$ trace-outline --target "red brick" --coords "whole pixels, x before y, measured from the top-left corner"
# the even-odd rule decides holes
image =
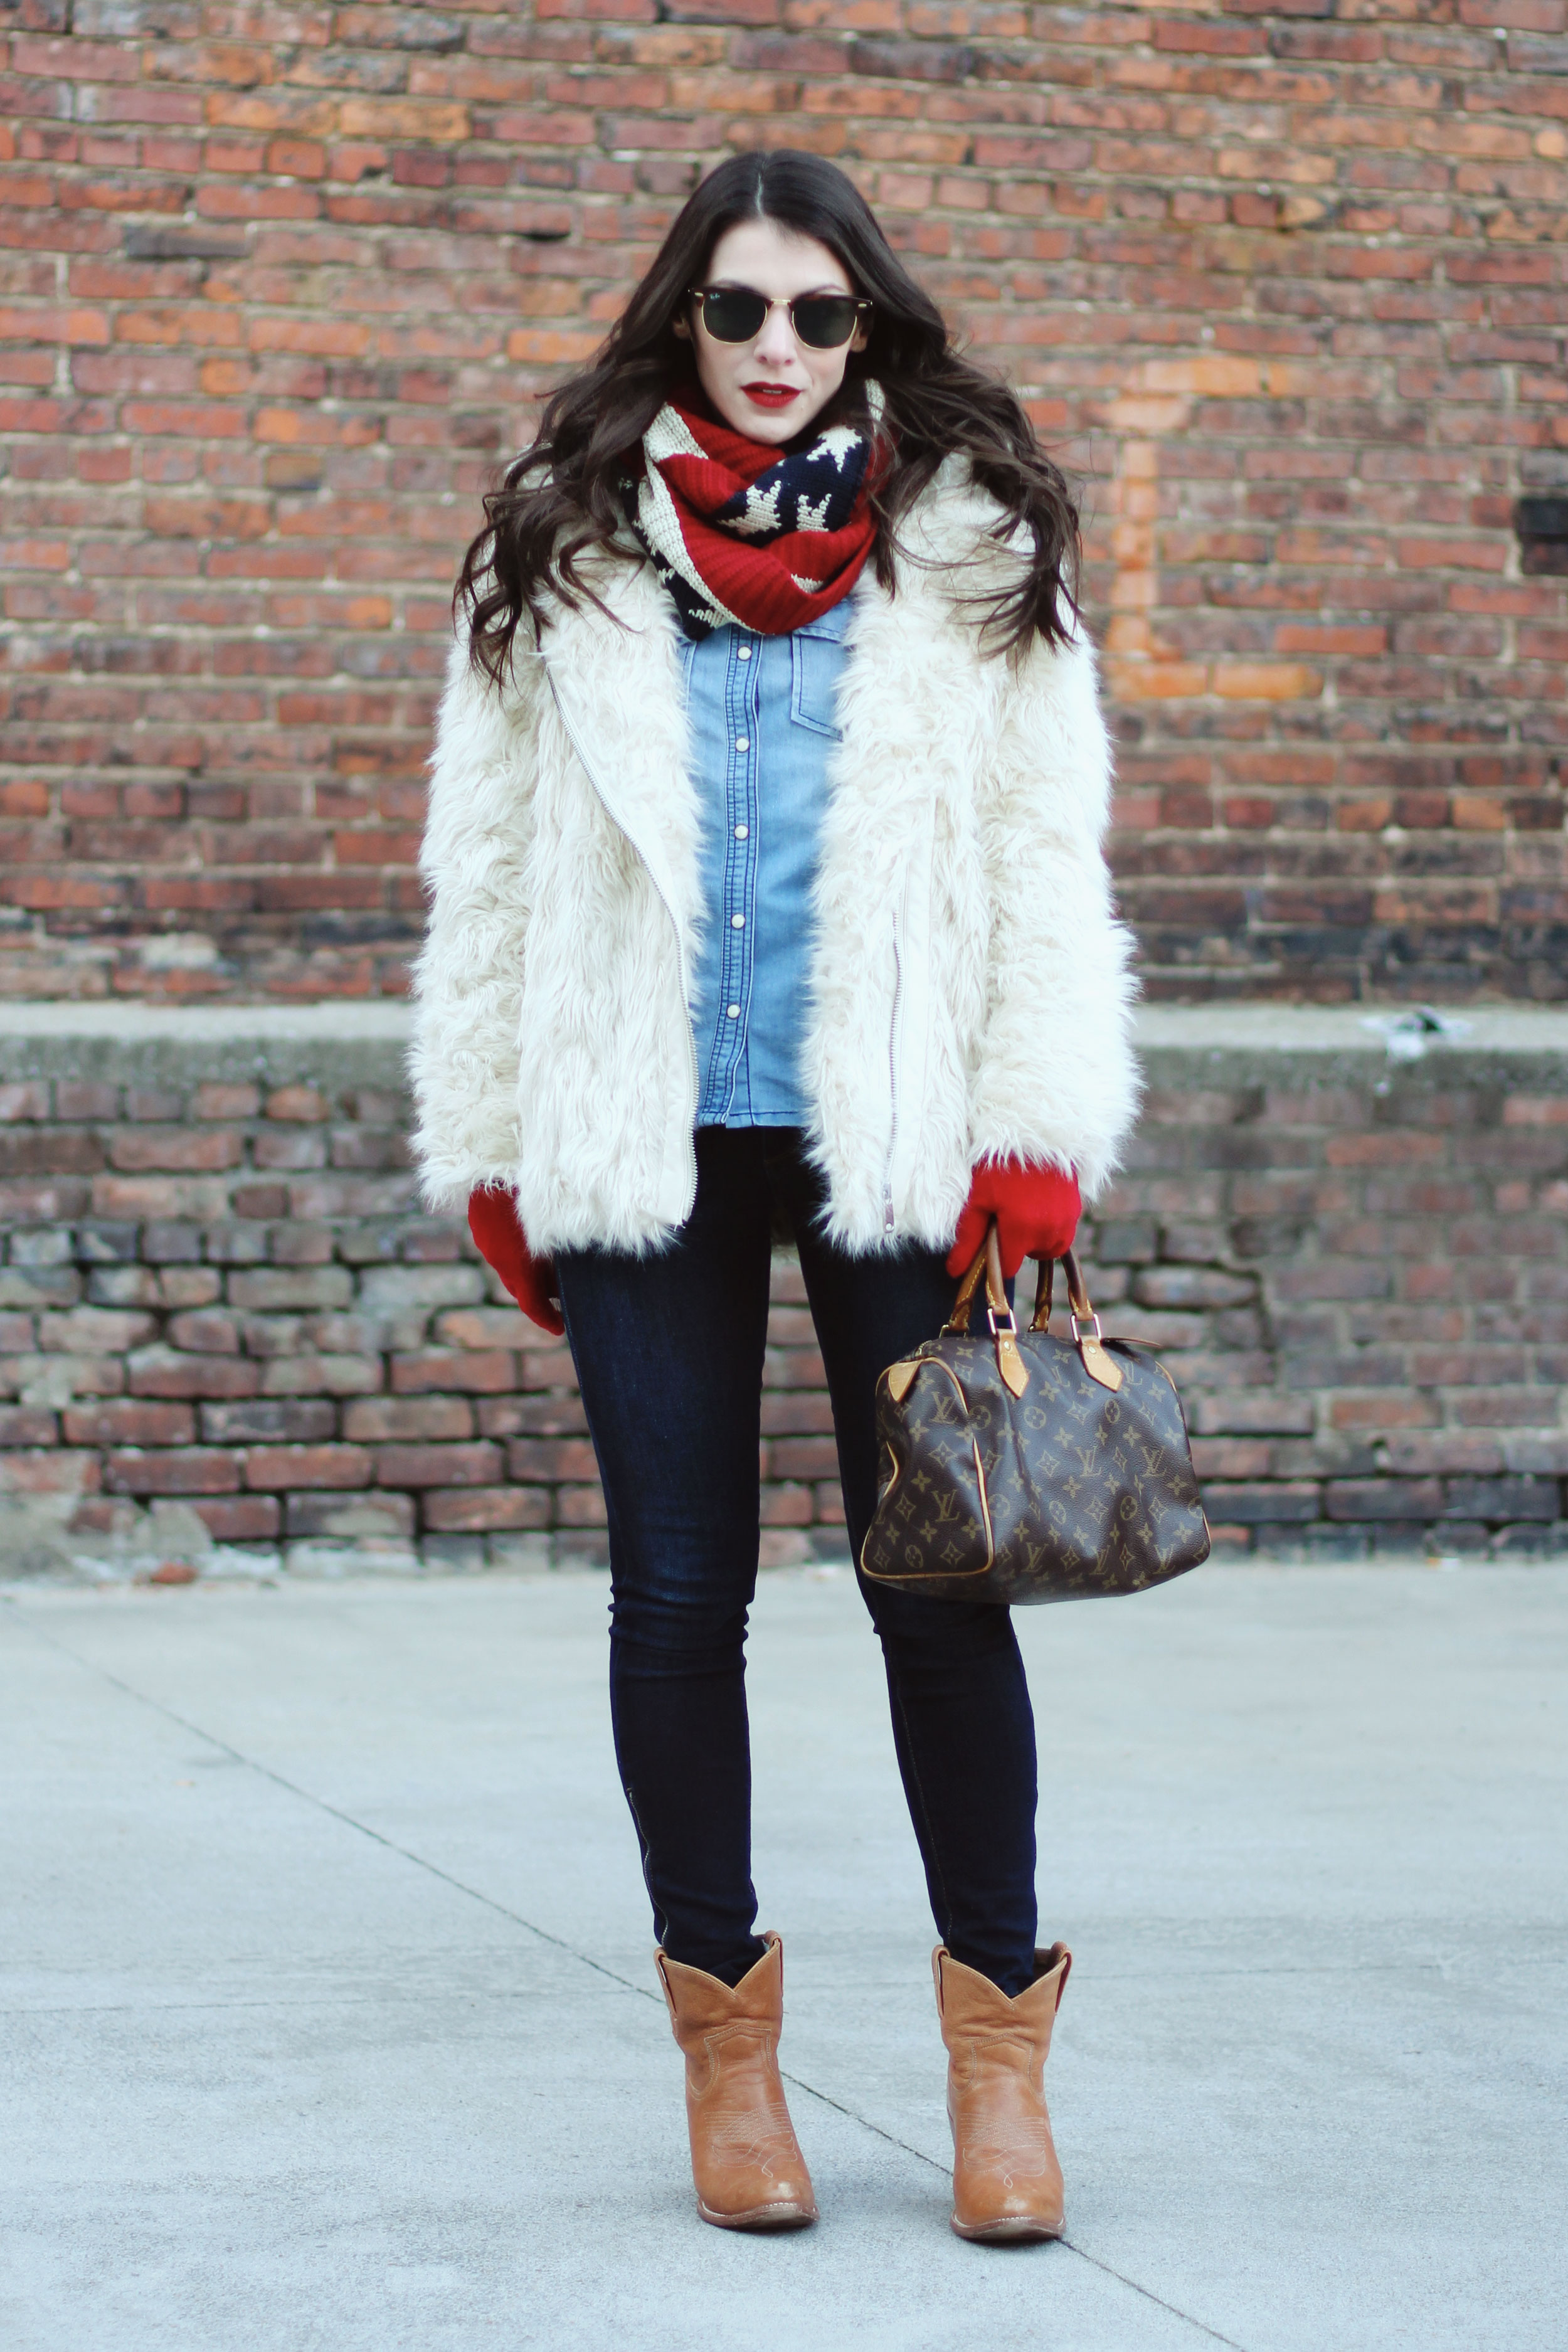
[[[55,1413],[47,1408],[25,1406],[16,1407],[0,1406],[0,1446],[37,1447],[53,1445],[57,1437]],[[93,1437],[80,1438],[68,1426],[73,1415],[65,1415],[67,1442],[72,1444],[96,1443]]]
[[[602,1490],[597,1486],[562,1486],[556,1490],[555,1524],[563,1528],[604,1527],[607,1521]]]
[[[369,1396],[354,1400],[343,1408],[342,1433],[345,1439],[369,1444],[391,1440],[460,1441],[474,1435],[474,1411],[467,1397],[432,1395],[417,1396]]]
[[[776,1480],[808,1479],[837,1476],[838,1466],[836,1441],[830,1437],[773,1439],[768,1448],[770,1476]]]
[[[253,1396],[260,1386],[261,1368],[258,1363],[227,1358],[185,1354],[162,1346],[133,1352],[127,1360],[128,1383],[132,1396],[170,1399],[224,1399]]]
[[[241,1483],[239,1456],[210,1448],[189,1447],[142,1452],[137,1449],[111,1450],[104,1459],[104,1484],[108,1492],[173,1496],[226,1494],[237,1490]]]
[[[277,1499],[271,1496],[249,1495],[196,1500],[193,1506],[216,1541],[222,1543],[265,1542],[277,1538],[282,1515]]]
[[[430,1532],[468,1533],[549,1528],[552,1518],[552,1490],[547,1486],[511,1486],[500,1487],[477,1487],[426,1491],[422,1499],[423,1523]]]
[[[319,1123],[330,1116],[330,1105],[319,1090],[310,1087],[296,1085],[274,1090],[267,1098],[266,1114],[268,1118],[286,1122]]]
[[[253,1490],[283,1491],[297,1489],[354,1489],[369,1485],[373,1465],[372,1455],[363,1448],[346,1444],[253,1445],[245,1455],[245,1484]]]
[[[516,1357],[509,1350],[431,1349],[419,1354],[394,1355],[389,1365],[394,1393],[411,1395],[439,1389],[495,1396],[513,1389],[517,1379]]]
[[[503,1476],[503,1459],[500,1448],[488,1442],[463,1444],[417,1444],[381,1445],[375,1452],[376,1482],[384,1486],[413,1488],[490,1485]]]
[[[68,1496],[99,1493],[101,1484],[101,1469],[98,1456],[90,1452],[71,1451],[56,1446],[36,1452],[20,1450],[0,1452],[0,1493],[24,1496]]]
[[[89,1406],[68,1406],[61,1416],[66,1441],[72,1445],[153,1447],[191,1445],[196,1436],[195,1419],[190,1405],[184,1403],[118,1400]]]
[[[0,1122],[47,1119],[50,1115],[49,1087],[47,1080],[0,1084]]]

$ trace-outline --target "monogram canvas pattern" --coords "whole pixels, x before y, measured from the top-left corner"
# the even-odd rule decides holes
[[[1180,1402],[1168,1377],[1153,1360],[1127,1341],[1106,1340],[1124,1376],[1115,1393],[1090,1379],[1073,1343],[1041,1332],[1017,1335],[1029,1381],[1020,1399],[1005,1388],[990,1337],[942,1336],[893,1370],[914,1375],[906,1384],[883,1373],[876,1397],[882,1478],[878,1508],[861,1554],[867,1576],[941,1597],[1029,1603],[1133,1592],[1168,1580],[1206,1559],[1209,1543]]]

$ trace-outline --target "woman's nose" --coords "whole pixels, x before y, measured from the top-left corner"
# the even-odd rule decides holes
[[[754,347],[754,356],[776,364],[785,364],[796,356],[795,340],[786,307],[780,305],[771,310]]]

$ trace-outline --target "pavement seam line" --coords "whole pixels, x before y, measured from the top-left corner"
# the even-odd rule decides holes
[[[11,1595],[3,1595],[13,1615],[37,1638],[126,1696],[203,1741],[291,1796],[315,1809],[639,1998],[657,2003],[660,1997],[534,1923],[321,1796],[293,1781],[91,1660],[31,1622]],[[1056,2242],[1089,2265],[1231,2352],[1247,2352],[1246,2347],[1085,2250],[1064,2233]],[[780,2073],[787,2083],[943,2176],[949,2168],[781,2066]]]

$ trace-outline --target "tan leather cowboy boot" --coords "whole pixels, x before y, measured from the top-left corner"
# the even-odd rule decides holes
[[[1071,1964],[1071,1954],[1059,1943],[1036,1954],[1036,1981],[1011,2000],[986,1978],[955,1960],[943,1946],[933,1951],[932,1965],[942,2037],[949,2053],[948,2110],[954,2147],[953,2231],[969,2240],[1014,2241],[1059,2237],[1064,2226],[1063,2181],[1052,2138],[1042,2082],[1054,2021]]]
[[[771,1931],[763,1937],[769,1949],[733,1990],[706,1972],[671,1960],[660,1948],[656,1955],[675,2037],[686,2059],[686,2097],[693,2176],[700,2218],[717,2226],[744,2231],[804,2226],[818,2218],[810,2178],[789,2116],[775,2054],[782,2027],[783,1969],[781,1939]]]

